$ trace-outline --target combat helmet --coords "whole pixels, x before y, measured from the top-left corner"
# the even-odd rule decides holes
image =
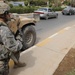
[[[10,8],[8,4],[4,3],[4,1],[0,0],[0,14],[6,13],[5,12],[10,10]]]

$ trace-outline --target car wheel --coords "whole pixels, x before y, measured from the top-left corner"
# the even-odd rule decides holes
[[[59,17],[58,16],[58,14],[56,14],[55,18]]]
[[[62,15],[65,15],[63,12]]]
[[[25,42],[24,45],[26,49],[34,45],[36,40],[36,33],[35,29],[33,25],[29,26],[27,26],[27,27],[23,29],[23,34],[25,39],[23,41]]]
[[[49,17],[47,16],[46,15],[45,20],[48,20]]]
[[[72,10],[69,10],[69,15],[72,15]]]
[[[74,15],[75,14],[73,10],[72,15]]]
[[[69,14],[70,15],[72,15],[71,11]]]

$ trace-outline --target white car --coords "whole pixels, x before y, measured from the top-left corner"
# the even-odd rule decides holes
[[[47,7],[42,7],[37,10],[33,12],[36,13],[40,15],[40,18],[43,18],[48,19],[53,17],[57,18],[58,17],[58,13],[54,12],[51,8]]]

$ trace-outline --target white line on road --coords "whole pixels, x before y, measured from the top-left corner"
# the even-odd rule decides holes
[[[55,36],[59,34],[57,33],[56,33],[52,35],[48,38],[53,38]]]
[[[72,27],[67,27],[63,29],[68,30]]]

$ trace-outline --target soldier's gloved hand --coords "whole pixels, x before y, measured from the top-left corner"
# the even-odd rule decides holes
[[[17,40],[16,44],[17,42],[17,51],[21,51],[21,50],[23,46],[21,41],[19,40]]]
[[[20,51],[24,51],[26,48],[24,44],[24,42],[19,39],[16,40],[19,41],[22,45],[22,47]]]
[[[19,34],[16,38],[16,40],[18,40],[22,43],[22,47],[21,51],[24,51],[26,48],[24,42]]]
[[[18,40],[22,42],[23,41],[20,35],[19,34],[16,38],[16,40]]]

